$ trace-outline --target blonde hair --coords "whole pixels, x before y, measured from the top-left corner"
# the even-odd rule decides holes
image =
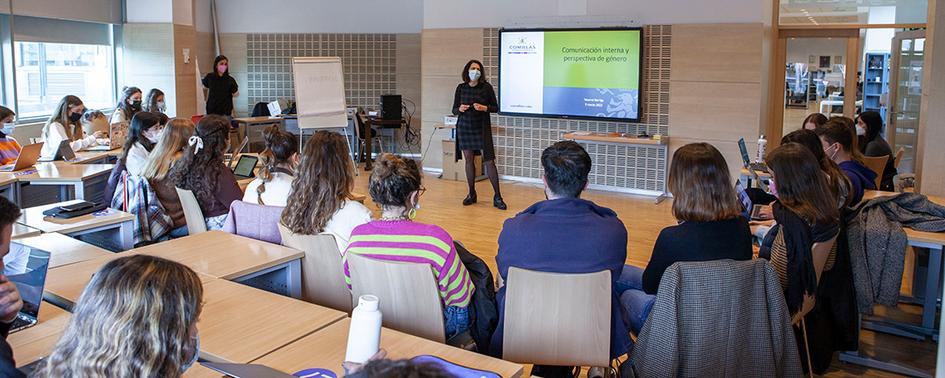
[[[149,155],[148,160],[142,171],[142,176],[150,180],[163,180],[167,175],[175,162],[176,162],[182,157],[184,148],[187,147],[189,138],[194,134],[195,126],[191,120],[184,118],[173,118],[167,125],[161,133],[159,141]]]
[[[65,331],[38,376],[45,377],[180,377],[185,364],[197,353],[197,336],[194,331],[202,307],[203,287],[197,274],[186,266],[166,259],[144,255],[134,255],[113,260],[104,265],[92,278],[73,309],[73,315]]]
[[[77,140],[83,138],[83,130],[80,121],[72,122],[69,118],[70,108],[84,104],[77,96],[69,95],[63,97],[56,107],[54,112],[46,122],[42,130],[42,135],[44,140],[48,140],[50,127],[52,123],[58,123],[62,125],[69,140]]]

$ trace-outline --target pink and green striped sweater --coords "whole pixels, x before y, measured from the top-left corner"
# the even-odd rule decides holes
[[[352,232],[349,246],[343,258],[345,278],[349,288],[351,284],[347,258],[348,253],[353,253],[373,259],[402,262],[423,263],[430,265],[439,288],[440,296],[446,306],[467,307],[470,301],[474,288],[467,271],[459,258],[452,239],[447,232],[438,226],[419,223],[405,220],[397,221],[376,220],[356,227]]]

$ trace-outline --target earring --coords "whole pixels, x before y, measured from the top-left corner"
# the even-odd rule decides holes
[[[408,212],[407,217],[408,215],[408,219],[412,220],[416,218],[417,212],[416,208],[411,208]]]

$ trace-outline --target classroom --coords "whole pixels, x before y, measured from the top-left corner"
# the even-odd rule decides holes
[[[945,258],[945,0],[485,0],[470,2],[451,0],[0,0],[0,378],[39,377],[602,377],[945,377]]]

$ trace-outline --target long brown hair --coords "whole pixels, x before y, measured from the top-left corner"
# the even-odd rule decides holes
[[[224,152],[228,147],[230,123],[227,117],[211,114],[203,117],[196,126],[194,138],[195,143],[185,148],[183,156],[173,167],[168,175],[171,184],[182,189],[191,190],[202,207],[211,205],[217,201],[215,193],[218,185],[218,178],[221,171],[228,168],[224,165]],[[203,148],[198,150],[197,140],[202,141]]]
[[[805,220],[810,223],[830,224],[839,220],[839,214],[835,198],[829,187],[826,174],[821,170],[820,165],[814,155],[808,148],[796,143],[788,143],[778,147],[767,155],[766,162],[771,172],[776,184],[779,202]]]
[[[191,269],[179,263],[153,256],[135,255],[111,260],[95,273],[79,298],[68,326],[38,376],[46,377],[180,377],[184,366],[197,351],[195,329],[202,307],[203,287],[198,275]]]
[[[63,127],[69,140],[72,141],[82,138],[83,132],[80,121],[72,122],[69,118],[70,109],[76,106],[83,105],[82,100],[76,96],[72,95],[68,95],[63,97],[56,107],[54,112],[46,122],[42,130],[43,139],[48,141],[50,125],[53,123],[60,123]]]
[[[299,148],[298,139],[292,134],[281,130],[277,124],[269,127],[264,131],[264,135],[266,148],[260,155],[260,159],[263,163],[259,173],[258,178],[262,181],[256,190],[259,203],[263,205],[262,195],[266,190],[265,184],[271,181],[277,167],[281,165],[289,164],[293,156],[298,153]]]
[[[781,140],[780,144],[797,143],[807,148],[814,156],[818,161],[822,171],[828,175],[828,183],[835,197],[843,200],[841,206],[848,206],[851,198],[848,194],[851,185],[848,178],[834,161],[827,157],[823,150],[822,145],[819,138],[815,132],[811,130],[800,129],[792,132],[784,136]]]
[[[668,187],[674,198],[672,210],[676,220],[704,222],[732,219],[741,215],[742,209],[734,189],[726,161],[719,151],[709,143],[692,143],[679,148],[673,155],[668,178]]]
[[[344,206],[346,200],[350,197],[354,182],[354,168],[350,158],[345,137],[336,133],[322,130],[315,133],[306,143],[300,163],[296,173],[296,178],[292,185],[292,193],[288,199],[286,207],[282,213],[281,223],[294,233],[308,235],[320,233],[334,214]]]
[[[149,156],[148,161],[142,171],[142,176],[148,179],[155,180],[163,180],[167,175],[175,163],[182,157],[184,148],[188,146],[188,139],[194,134],[195,126],[191,120],[186,118],[173,118],[162,131],[158,142],[152,151]]]

